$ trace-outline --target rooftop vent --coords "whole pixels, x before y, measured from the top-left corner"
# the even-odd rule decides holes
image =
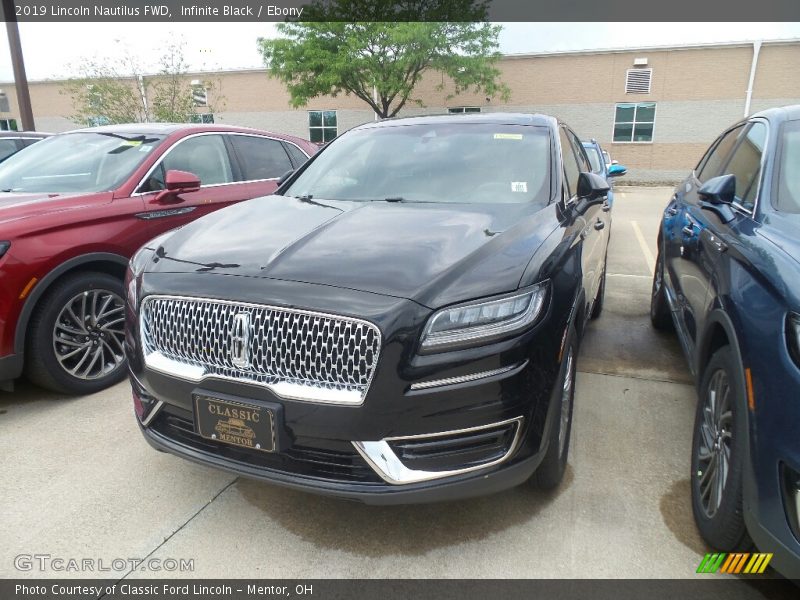
[[[626,75],[625,94],[650,94],[651,85],[652,69],[639,69],[628,69]]]

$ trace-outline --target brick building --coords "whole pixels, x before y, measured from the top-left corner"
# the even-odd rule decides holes
[[[543,112],[566,120],[583,138],[596,138],[619,161],[629,167],[630,181],[664,181],[676,179],[692,168],[708,145],[724,128],[748,114],[770,107],[800,102],[800,40],[590,51],[508,55],[499,62],[502,78],[512,91],[507,103],[475,94],[463,94],[447,100],[447,92],[435,90],[442,80],[439,74],[427,75],[415,93],[426,107],[409,106],[400,115],[468,111]],[[265,69],[191,74],[191,79],[214,79],[224,100],[221,111],[199,117],[225,123],[274,130],[323,141],[375,117],[370,109],[355,97],[318,98],[302,109],[290,109],[287,92],[279,81],[269,78]],[[69,95],[61,93],[62,81],[31,81],[30,90],[38,130],[62,132],[78,126],[67,118],[74,112]],[[0,126],[9,126],[18,113],[13,83],[0,83]]]

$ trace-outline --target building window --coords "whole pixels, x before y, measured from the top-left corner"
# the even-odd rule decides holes
[[[337,111],[309,111],[309,138],[311,142],[322,144],[326,144],[331,141],[338,135],[337,118]]]
[[[448,108],[448,112],[452,114],[473,113],[481,113],[481,107],[451,107],[453,108]]]
[[[191,84],[192,90],[193,105],[197,107],[204,107],[208,106],[208,90],[204,86],[204,85],[197,80],[192,80]]]
[[[620,103],[616,105],[613,135],[613,142],[653,142],[653,137],[656,107],[656,103],[647,102],[645,103]]]
[[[192,115],[191,120],[192,123],[208,124],[212,124],[215,122],[213,113],[196,113]]]
[[[625,94],[649,94],[651,90],[652,68],[636,68],[634,69],[628,69],[626,73]]]
[[[16,119],[0,119],[0,130],[5,131],[18,131],[18,128]]]

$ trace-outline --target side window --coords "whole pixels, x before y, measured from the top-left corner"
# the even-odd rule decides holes
[[[783,126],[780,142],[780,148],[777,155],[779,162],[777,166],[778,174],[778,180],[772,195],[772,204],[776,210],[796,214],[800,213],[800,171],[797,167],[800,163],[800,121],[790,121]]]
[[[737,137],[743,131],[743,126],[739,126],[726,133],[721,137],[707,154],[702,165],[697,172],[697,178],[703,183],[709,179],[721,174],[721,170],[724,166],[727,158],[735,144]]]
[[[8,139],[0,139],[0,161],[1,161],[17,152],[18,151],[16,140],[10,138]]]
[[[577,158],[581,172],[592,172],[592,167],[582,143],[576,135],[572,132],[569,133],[575,155]]]
[[[304,164],[308,159],[308,158],[298,147],[291,143],[285,142],[283,144],[285,148],[289,154],[293,164],[295,168],[297,168]]]
[[[228,183],[233,181],[230,159],[221,135],[199,135],[179,142],[167,153],[144,186],[144,191],[151,191],[163,188],[163,179],[167,170],[178,170],[190,172],[198,176],[202,185],[210,185]]]
[[[738,202],[747,209],[753,208],[758,186],[761,164],[761,160],[766,140],[767,126],[759,121],[751,125],[736,148],[725,170],[725,174],[734,174],[736,178],[736,197]]]
[[[564,129],[560,127],[559,132],[561,144],[564,167],[564,172],[568,189],[568,195],[570,198],[575,196],[577,192],[577,183],[580,171],[581,170],[568,136]]]
[[[242,166],[242,177],[244,181],[252,181],[278,178],[293,168],[286,151],[280,141],[262,137],[238,135],[230,137]]]

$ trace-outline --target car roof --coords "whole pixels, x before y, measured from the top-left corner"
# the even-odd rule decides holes
[[[50,136],[54,134],[42,132],[22,131],[0,131],[0,137],[7,138],[44,138]]]
[[[497,112],[493,113],[481,113],[447,114],[391,118],[365,124],[355,129],[365,129],[385,127],[446,123],[492,124],[542,126],[555,127],[558,122],[555,118],[547,115],[537,114]]]
[[[199,133],[212,132],[253,133],[263,135],[267,135],[281,139],[290,140],[301,140],[302,138],[285,134],[244,127],[208,124],[166,123],[129,123],[82,128],[66,132],[66,134],[77,133],[109,133],[127,135],[169,135],[177,133]]]
[[[778,122],[800,120],[800,104],[786,106],[767,109],[759,112],[752,115],[752,117],[762,117],[772,121]]]

